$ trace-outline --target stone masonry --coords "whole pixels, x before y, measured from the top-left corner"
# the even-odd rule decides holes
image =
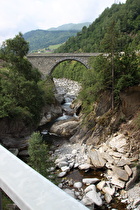
[[[60,63],[67,60],[75,60],[81,63],[88,68],[89,68],[89,64],[88,63],[90,57],[97,56],[100,54],[98,53],[55,53],[57,54],[53,53],[54,54],[50,53],[52,54],[30,54],[27,56],[28,60],[32,63],[33,66],[39,69],[39,70],[44,76],[49,75],[50,75],[54,68]]]

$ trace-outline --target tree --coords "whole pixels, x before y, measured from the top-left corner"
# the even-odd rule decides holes
[[[0,59],[1,59],[6,62],[6,67],[11,70],[12,70],[12,73],[16,75],[17,73],[23,76],[28,80],[34,80],[37,82],[40,80],[41,76],[41,75],[37,69],[33,68],[33,67],[29,61],[27,60],[25,56],[26,56],[29,50],[29,45],[24,39],[22,34],[20,32],[19,35],[16,35],[15,38],[6,40],[3,44],[1,49],[0,52]]]
[[[123,53],[121,53],[115,56],[114,60],[115,62],[115,94],[119,94],[118,93],[126,88],[136,85],[138,85],[140,80],[140,68],[139,66],[140,62],[139,57],[135,54],[137,53],[133,52],[127,50]]]
[[[1,89],[0,96],[0,116],[1,118],[5,117],[9,117],[10,119],[17,118],[25,122],[25,124],[36,126],[40,119],[40,115],[42,108],[47,102],[51,97],[52,102],[52,96],[53,92],[52,91],[48,91],[49,96],[44,92],[47,87],[46,81],[41,83],[41,75],[37,69],[33,68],[30,62],[25,57],[29,49],[28,43],[24,39],[21,33],[14,38],[6,40],[3,45],[0,51],[0,58],[5,62],[4,67],[0,69],[0,91]],[[49,89],[50,90],[50,86]]]
[[[29,145],[28,149],[29,155],[29,159],[28,164],[38,172],[44,176],[45,177],[49,179],[50,179],[50,174],[49,169],[54,166],[54,162],[51,158],[49,154],[49,150],[48,145],[44,142],[43,141],[42,137],[39,132],[36,132],[32,134],[29,140]],[[55,176],[51,176],[51,181],[53,181],[57,178]]]
[[[115,27],[116,25],[114,20],[112,20],[105,35],[103,41],[102,39],[102,44],[104,49],[108,54],[109,52],[109,54],[111,61],[111,67],[112,83],[112,109],[114,109],[114,84],[115,80],[114,76],[115,72],[113,71],[115,71],[114,60],[115,52],[117,52],[117,31]]]
[[[20,32],[19,34],[14,37],[16,38],[10,39],[9,39],[4,42],[3,43],[1,50],[1,58],[7,62],[14,62],[20,58],[21,59],[28,53],[29,49],[29,45],[24,39],[22,34]]]

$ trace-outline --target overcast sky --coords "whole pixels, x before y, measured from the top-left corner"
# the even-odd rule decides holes
[[[106,8],[111,6],[114,2],[118,2],[125,3],[127,0],[0,0],[0,43],[5,40],[9,38],[13,38],[17,34],[20,32],[24,33],[31,30],[42,29],[48,29],[52,27],[57,27],[64,24],[71,23],[93,22],[104,10]]]

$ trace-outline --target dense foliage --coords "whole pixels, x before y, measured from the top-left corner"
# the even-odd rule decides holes
[[[57,52],[65,52],[63,53],[70,52],[106,52],[106,48],[104,44],[104,39],[106,39],[106,34],[112,22],[114,22],[114,27],[117,32],[116,35],[116,46],[119,52],[126,50],[124,49],[126,48],[130,48],[135,50],[139,50],[140,48],[140,1],[138,0],[127,0],[125,4],[113,4],[111,8],[106,8],[102,14],[87,28],[88,27],[83,27],[82,31],[78,33],[76,37],[70,37],[66,43],[59,47],[56,51]]]
[[[28,52],[29,48],[28,43],[24,39],[21,33],[14,38],[6,40],[3,45],[0,51],[0,59],[2,59],[2,65],[0,69],[0,118],[6,117],[13,118],[18,118],[27,122],[31,124],[37,124],[40,118],[40,113],[42,108],[45,103],[51,103],[53,100],[53,95],[51,89],[51,83],[44,80],[44,81],[41,80],[41,76],[37,69],[33,68],[30,62],[25,57]],[[47,88],[49,91],[49,96],[48,94]]]
[[[112,63],[110,57],[99,56],[95,58],[92,58],[91,61],[92,69],[87,69],[87,70],[84,74],[83,80],[82,83],[83,88],[79,96],[83,102],[83,108],[86,110],[91,111],[89,110],[93,108],[93,102],[95,102],[103,91],[108,90],[111,92],[113,91],[114,93],[114,100],[117,105],[119,101],[119,93],[125,89],[132,86],[137,85],[139,84],[140,80],[140,59],[134,52],[129,52],[127,50],[124,54],[119,53],[114,56],[114,87],[112,91],[112,74],[111,69]]]
[[[82,64],[76,61],[72,60],[73,61],[70,60],[66,61],[65,61],[61,63],[57,66],[55,68],[52,73],[52,77],[59,78],[64,78],[62,77],[69,79],[77,81],[81,82],[80,81],[82,80],[84,72],[87,70],[85,66]]]
[[[43,140],[42,135],[41,137],[40,133],[37,132],[32,134],[29,140],[29,148],[28,146],[29,157],[28,164],[34,169],[42,175],[55,183],[56,179],[55,175],[51,175],[50,168],[54,166],[54,162],[50,156],[49,154],[49,150],[48,146]]]

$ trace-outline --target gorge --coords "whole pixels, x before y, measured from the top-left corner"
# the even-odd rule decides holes
[[[58,118],[50,128],[51,138],[55,144],[55,149],[52,154],[57,158],[55,162],[56,166],[59,170],[58,177],[62,179],[59,185],[62,189],[83,203],[91,209],[119,209],[117,210],[126,209],[139,209],[139,182],[133,187],[135,181],[138,180],[138,169],[135,164],[139,162],[139,153],[132,153],[132,139],[128,133],[121,129],[116,132],[112,135],[105,136],[101,143],[95,142],[91,142],[91,138],[94,139],[91,135],[87,134],[81,125],[82,121],[82,117],[81,113],[75,114],[74,111],[78,110],[81,105],[80,101],[72,102],[71,107],[76,108],[72,111],[68,106],[73,99],[77,96],[81,87],[76,82],[65,79],[54,80],[57,91],[56,97],[62,105],[62,108],[64,112],[62,116]],[[59,137],[57,142],[57,136],[54,140],[52,136],[55,132]],[[135,107],[140,103],[138,98],[135,102]],[[103,109],[104,106],[103,102],[99,109]],[[134,94],[137,98],[136,89]],[[132,102],[130,106],[134,107]],[[66,104],[62,104],[65,100]],[[92,136],[96,137],[96,133]],[[128,124],[131,124],[130,119]],[[126,108],[130,109],[129,104],[128,107]],[[136,102],[138,99],[138,104]],[[99,132],[97,136],[99,137]]]
[[[139,209],[139,182],[135,184],[136,180],[138,181],[139,147],[139,132],[132,127],[133,119],[131,116],[137,114],[139,107],[139,87],[129,88],[126,93],[122,93],[122,105],[121,110],[128,118],[128,122],[121,121],[119,129],[110,134],[105,132],[110,129],[110,123],[115,125],[119,119],[118,112],[114,115],[109,116],[111,120],[108,124],[104,124],[109,119],[102,116],[110,109],[109,94],[102,96],[101,100],[95,107],[97,115],[95,123],[91,126],[95,127],[95,131],[83,123],[83,115],[81,112],[81,103],[79,100],[75,100],[81,88],[77,82],[72,81],[65,79],[53,79],[57,90],[55,96],[58,102],[56,108],[54,105],[47,107],[41,120],[39,130],[43,135],[45,140],[52,146],[51,155],[56,158],[56,169],[49,169],[57,171],[58,176],[60,179],[59,187],[80,201],[91,209]],[[28,144],[25,138],[20,139],[14,137],[12,138],[7,136],[5,140],[2,143],[9,149],[14,149],[20,158],[26,157],[28,153],[27,148]],[[68,107],[71,103],[71,108]]]

